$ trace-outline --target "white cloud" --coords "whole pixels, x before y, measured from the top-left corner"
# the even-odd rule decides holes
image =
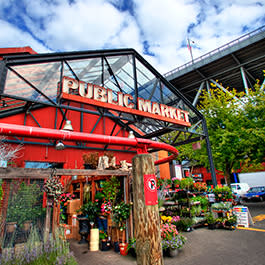
[[[196,22],[196,18],[197,12],[196,10],[197,4],[190,4],[183,1],[166,0],[162,1],[158,0],[153,0],[151,5],[149,1],[145,1],[137,0],[137,16],[140,26],[143,31],[145,38],[155,43],[160,43],[165,45],[170,44],[179,44],[186,36],[187,28],[190,23]]]
[[[113,37],[109,39],[109,43],[108,43],[111,47],[122,48],[133,48],[140,52],[142,51],[139,28],[138,27],[135,20],[129,15],[127,15],[125,20],[124,23],[125,23],[119,32]]]
[[[111,5],[101,1],[95,2],[92,4],[88,4],[89,1],[80,1],[70,6],[63,4],[57,7],[56,14],[45,26],[46,30],[43,35],[46,39],[48,45],[54,49],[63,51],[64,50],[89,49],[100,49],[107,42],[119,32],[125,19],[125,15],[119,12]]]
[[[6,48],[7,47],[18,47],[31,46],[32,49],[39,52],[40,53],[49,52],[49,50],[40,43],[33,38],[29,33],[21,31],[21,30],[6,22],[2,20],[0,20],[0,29],[1,27],[0,34],[0,47]]]
[[[125,7],[126,0],[74,0],[71,5],[65,0],[48,1],[38,0],[12,0],[8,1],[0,0],[0,24],[1,28],[0,37],[0,47],[30,46],[38,52],[54,51],[87,50],[107,48],[134,48],[161,73],[167,72],[191,59],[186,43],[187,34],[189,30],[189,37],[195,41],[196,47],[192,47],[194,59],[242,35],[244,29],[253,30],[261,26],[265,20],[264,9],[265,1],[245,0],[224,1],[216,0],[134,0],[134,16],[127,10],[121,11],[113,6]],[[147,54],[148,52],[154,55]]]

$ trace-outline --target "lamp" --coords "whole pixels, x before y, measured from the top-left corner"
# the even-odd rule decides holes
[[[129,131],[129,133],[128,138],[133,139],[135,138],[133,131]]]
[[[5,100],[2,100],[2,107],[8,107],[7,102],[6,104]]]
[[[65,146],[62,141],[58,141],[55,147],[56,150],[61,150],[65,149]]]
[[[66,120],[66,122],[63,128],[63,130],[73,131],[73,126],[72,128],[71,121],[70,120]]]

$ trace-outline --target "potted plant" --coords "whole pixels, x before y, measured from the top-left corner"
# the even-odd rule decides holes
[[[129,218],[130,214],[131,204],[126,204],[125,202],[121,202],[121,203],[115,206],[114,205],[113,212],[113,220],[117,227],[122,231],[126,228],[126,220]]]
[[[74,195],[70,193],[65,193],[61,194],[59,201],[60,199],[60,222],[66,224],[67,224],[67,206],[69,202],[69,200],[73,200],[75,196],[76,195]]]
[[[180,188],[186,190],[190,190],[194,187],[193,186],[194,183],[192,178],[182,178],[180,184]]]
[[[102,192],[104,195],[106,201],[110,202],[112,206],[115,206],[116,204],[116,199],[119,192],[120,184],[120,182],[118,178],[114,176],[113,175],[110,179],[102,183]]]
[[[119,248],[120,252],[121,255],[126,256],[128,253],[128,243],[123,242],[119,244]]]
[[[101,251],[105,251],[110,250],[111,243],[112,242],[108,241],[108,236],[106,232],[102,230],[99,230],[99,235],[100,245],[100,249]]]
[[[80,207],[80,211],[81,211],[83,215],[85,215],[89,222],[91,222],[95,223],[97,215],[99,214],[99,210],[98,203],[96,202],[88,201],[88,202],[84,204]]]
[[[225,218],[223,217],[219,217],[214,220],[216,221],[215,224],[216,228],[223,228],[225,224]]]
[[[172,257],[176,256],[178,254],[178,250],[182,248],[184,245],[186,241],[186,239],[182,234],[178,233],[178,232],[175,225],[171,223],[166,223],[161,225],[161,229],[162,247],[163,251],[169,256]]]
[[[216,222],[214,217],[212,213],[209,213],[206,217],[206,222],[208,225],[208,229],[215,229],[215,222]]]
[[[130,238],[129,241],[127,248],[127,253],[129,253],[134,257],[136,257],[136,240],[133,236],[133,238]]]
[[[124,232],[126,228],[126,221],[129,217],[130,216],[130,212],[131,204],[127,204],[124,202],[122,202],[117,205],[113,207],[113,215],[112,219],[117,228],[121,231],[123,231],[123,237],[122,241],[119,245],[119,250],[121,255],[127,255],[127,249],[128,243],[125,242],[125,234]],[[115,243],[118,244],[118,243],[119,242]]]
[[[216,199],[217,202],[226,201],[232,201],[233,196],[230,187],[226,186],[220,187],[216,186],[218,187],[215,187],[213,191],[215,195]]]
[[[84,162],[84,165],[85,169],[96,169],[98,165],[99,157],[99,153],[97,152],[92,152],[90,153],[83,153],[82,157]]]
[[[181,231],[189,232],[193,230],[193,228],[192,227],[194,222],[192,218],[186,217],[181,217],[180,220],[175,223],[178,230]]]
[[[87,241],[86,239],[89,233],[89,223],[93,229],[94,223],[95,225],[96,218],[99,212],[99,210],[97,202],[93,203],[92,201],[88,201],[87,203],[83,204],[77,212],[80,214],[77,217],[78,222],[79,220],[79,233],[81,236],[82,237],[80,241],[79,240],[79,244],[87,243]]]
[[[231,215],[231,216],[226,219],[228,220],[225,220],[225,226],[228,226],[230,230],[231,229],[234,229],[236,225],[237,221],[237,216],[235,215]]]
[[[43,209],[38,203],[42,192],[41,192],[40,188],[37,184],[33,184],[27,185],[26,183],[22,182],[19,186],[16,192],[14,192],[8,206],[7,214],[6,218],[6,222],[16,222],[18,227],[24,231],[28,231],[34,221],[43,214]]]

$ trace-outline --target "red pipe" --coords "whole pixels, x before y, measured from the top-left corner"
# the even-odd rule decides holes
[[[155,166],[164,163],[169,162],[177,156],[178,152],[173,146],[163,143],[141,138],[129,138],[113,136],[108,136],[96,134],[83,133],[79,132],[73,132],[64,130],[60,130],[27,126],[11,124],[0,123],[0,134],[8,136],[19,136],[35,138],[39,138],[59,140],[72,141],[79,141],[92,143],[97,144],[121,145],[130,146],[143,150],[147,151],[147,149],[164,150],[171,152],[174,155],[155,161]]]

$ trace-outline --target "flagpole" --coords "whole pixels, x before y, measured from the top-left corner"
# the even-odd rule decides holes
[[[192,48],[190,44],[190,40],[191,39],[187,38],[188,46],[188,48],[190,52],[192,63],[193,64],[194,63],[193,60]]]

